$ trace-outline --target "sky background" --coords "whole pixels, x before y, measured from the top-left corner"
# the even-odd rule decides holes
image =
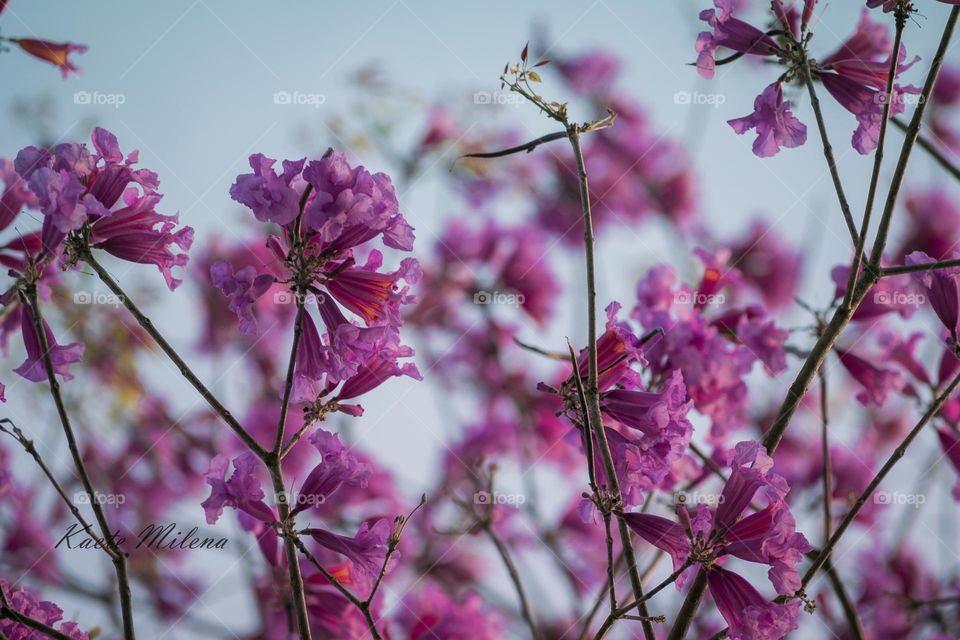
[[[695,16],[708,2],[687,0],[508,2],[433,2],[409,0],[328,3],[177,0],[153,3],[107,0],[88,2],[12,0],[0,19],[0,34],[89,44],[91,50],[76,58],[84,73],[64,81],[53,68],[16,51],[0,55],[0,154],[9,155],[44,138],[54,141],[86,141],[95,124],[114,131],[123,150],[140,149],[140,165],[159,172],[165,207],[197,230],[196,247],[215,237],[242,236],[238,222],[250,214],[231,201],[227,192],[236,175],[248,171],[246,156],[259,151],[275,158],[297,158],[338,146],[374,171],[383,168],[383,158],[338,136],[328,124],[354,107],[357,95],[344,81],[360,68],[371,65],[425,106],[438,100],[458,111],[469,111],[475,91],[494,91],[504,62],[515,59],[524,42],[539,33],[547,57],[603,48],[624,60],[619,89],[640,100],[663,135],[689,143],[698,172],[702,215],[721,237],[734,237],[754,215],[766,217],[778,232],[807,249],[805,296],[822,306],[833,292],[824,284],[830,267],[849,257],[849,243],[820,150],[812,114],[803,99],[794,111],[808,126],[808,144],[760,162],[749,150],[753,136],[736,137],[723,121],[750,113],[755,95],[776,76],[771,71],[745,62],[722,69],[712,84],[700,80],[692,67],[693,41],[701,26]],[[429,379],[421,385],[402,379],[377,392],[356,432],[363,445],[397,473],[411,496],[428,486],[446,439],[459,428],[439,403]],[[651,264],[676,258],[662,225],[613,230],[602,236],[600,300],[631,298],[634,281]],[[444,197],[445,161],[428,168],[422,178],[400,191],[403,212],[417,229],[419,253],[433,245],[446,220],[465,211]],[[856,220],[860,218],[871,157],[861,157],[847,144],[855,125],[853,117],[822,95],[830,132]],[[851,0],[822,1],[812,50],[824,56],[852,31],[862,3]],[[921,0],[922,11],[909,26],[908,51],[925,59],[907,78],[919,86],[948,8]],[[146,304],[171,342],[187,351],[194,338],[187,295],[180,292]],[[499,121],[522,125],[534,138],[552,129],[532,108],[508,106],[471,110],[480,126]],[[249,618],[249,603],[222,583],[204,616],[214,620],[225,613],[241,627]],[[243,390],[229,375],[232,364],[194,359],[198,373],[230,398],[242,399]],[[158,381],[185,410],[196,402],[193,391],[157,358]],[[551,331],[527,336],[555,344],[568,334],[583,335],[582,322],[564,311]],[[925,185],[944,179],[925,158],[911,164],[911,179]],[[157,278],[155,271],[113,263],[114,272],[128,282]],[[579,256],[558,257],[558,267],[568,283],[580,284]],[[314,104],[275,104],[276,92],[307,95]],[[713,104],[678,104],[677,93],[711,95]],[[9,411],[33,415],[29,401],[12,398]],[[156,637],[190,637],[165,628]],[[891,129],[890,139],[898,145],[902,135]],[[0,374],[0,380],[10,385],[13,374]]]

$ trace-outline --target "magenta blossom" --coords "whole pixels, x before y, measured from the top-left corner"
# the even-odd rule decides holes
[[[42,352],[40,337],[37,333],[35,325],[35,317],[30,304],[21,304],[20,318],[22,335],[27,354],[26,360],[18,367],[14,371],[31,382],[39,382],[48,380],[44,356]],[[48,348],[48,354],[52,365],[53,371],[61,376],[63,380],[71,380],[72,376],[69,370],[69,366],[80,361],[84,352],[84,345],[80,343],[73,343],[66,345],[59,345],[47,323],[43,319],[42,324]]]
[[[626,513],[625,518],[631,529],[646,541],[670,554],[676,570],[687,563],[700,562],[709,571],[715,570],[713,560],[728,554],[750,562],[769,565],[768,577],[780,595],[791,595],[802,585],[796,567],[810,547],[805,537],[795,530],[795,521],[784,498],[789,488],[782,477],[771,471],[773,462],[758,442],[742,442],[736,445],[731,464],[732,471],[722,491],[716,512],[701,503],[693,514],[682,504],[680,515],[683,526],[661,517],[645,513]],[[749,515],[740,517],[758,493],[766,494],[768,507]]]
[[[53,602],[42,600],[33,591],[12,586],[6,580],[0,580],[0,587],[6,600],[14,612],[34,621],[54,629],[72,640],[89,640],[88,634],[82,631],[77,623],[63,621],[63,610]],[[42,640],[49,637],[46,633],[40,632],[33,629],[6,616],[0,622],[0,635],[11,640]]]
[[[304,534],[311,536],[314,541],[324,547],[348,558],[360,576],[376,576],[383,563],[386,553],[386,547],[392,532],[389,520],[381,518],[373,522],[363,522],[354,537],[335,534],[324,529],[313,528],[304,530]]]
[[[208,524],[214,524],[222,514],[225,506],[233,507],[262,522],[272,522],[276,519],[274,513],[263,500],[265,494],[261,488],[260,481],[256,474],[258,460],[252,452],[246,452],[233,459],[233,472],[228,480],[226,476],[229,460],[225,455],[219,454],[211,460],[209,470],[204,476],[211,487],[211,494],[202,504]]]
[[[713,31],[706,31],[699,34],[696,41],[696,48],[698,55],[696,66],[701,76],[708,79],[713,78],[715,69],[715,50],[719,47],[725,47],[736,52],[762,56],[772,55],[779,51],[776,41],[757,28],[732,16],[734,8],[734,0],[714,0],[715,9],[702,10],[699,17],[711,27]]]
[[[938,429],[938,435],[945,454],[950,462],[957,471],[960,472],[960,438],[956,433],[944,428]],[[959,478],[953,489],[953,498],[960,502],[960,480]]]
[[[957,341],[958,328],[960,328],[960,266],[951,268],[930,270],[917,272],[913,275],[923,288],[934,311],[955,342]],[[905,265],[919,265],[937,262],[925,253],[917,251],[906,256]],[[960,257],[959,253],[954,252],[947,258],[952,259]]]
[[[778,153],[781,147],[793,148],[802,145],[806,140],[806,126],[791,113],[789,103],[783,100],[781,82],[775,82],[764,89],[754,102],[754,112],[750,115],[727,121],[737,134],[743,134],[752,129],[756,129],[757,137],[753,144],[753,152],[760,157],[770,157]]]
[[[297,499],[297,503],[291,514],[292,516],[313,506],[325,504],[329,498],[343,485],[365,488],[372,472],[372,466],[358,458],[354,453],[343,446],[338,435],[318,429],[310,437],[310,441],[322,455],[322,461],[310,473],[304,481]]]

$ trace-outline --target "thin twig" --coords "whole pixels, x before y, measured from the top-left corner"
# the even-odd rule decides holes
[[[49,345],[37,296],[36,284],[31,284],[24,286],[24,294],[29,303],[33,318],[34,330],[37,335],[52,398],[53,398],[70,453],[105,543],[111,550],[111,558],[115,571],[125,640],[135,640],[135,636],[129,580],[126,565],[126,555],[118,546],[96,494],[83,460],[61,392],[52,361]]]
[[[858,234],[838,171],[832,147],[828,137],[827,131],[819,100],[814,85],[809,60],[804,56],[802,68],[811,103],[817,124],[822,144],[823,152],[829,168],[844,220],[853,242],[857,242]]]
[[[880,276],[882,277],[936,270],[960,267],[960,259],[949,260],[908,265],[901,265],[885,268],[880,271]]]
[[[960,374],[957,374],[947,387],[933,402],[917,424],[894,451],[842,519],[826,544],[803,576],[802,583],[804,589],[828,559],[831,553],[846,530],[867,501],[889,472],[905,454],[908,447],[924,427],[940,410],[960,384]]]
[[[541,636],[533,615],[518,572],[507,547],[495,532],[489,520],[483,520],[483,529],[494,544],[514,587],[520,606],[521,614],[531,633],[533,640],[540,640]]]
[[[143,313],[126,293],[94,257],[91,251],[87,250],[81,257],[97,274],[104,283],[122,302],[138,323],[154,340],[177,367],[182,375],[198,392],[209,405],[226,423],[249,449],[262,459],[267,452],[244,428],[239,422],[198,378],[177,352],[154,326],[152,321]]]
[[[932,142],[922,135],[917,135],[917,144],[924,150],[945,170],[952,175],[955,179],[960,180],[960,169],[943,154]],[[905,132],[908,130],[908,125],[895,116],[891,121],[900,131]]]
[[[870,265],[875,268],[879,267],[886,244],[889,228],[914,144],[915,144],[922,124],[922,119],[947,52],[960,11],[960,6],[954,6],[949,15],[936,53],[933,59],[909,126],[891,182],[887,198],[870,258]]]
[[[844,302],[848,305],[853,294],[854,285],[859,274],[870,224],[872,212],[878,186],[883,156],[886,131],[893,99],[894,82],[896,77],[899,63],[899,55],[906,16],[898,6],[895,18],[895,32],[890,64],[885,90],[883,107],[877,146],[874,155],[874,160],[860,232],[855,244],[855,251],[844,296]]]

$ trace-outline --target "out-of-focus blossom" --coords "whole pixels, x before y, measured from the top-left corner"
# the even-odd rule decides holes
[[[89,48],[85,45],[70,43],[59,43],[33,38],[19,38],[13,40],[22,50],[34,57],[52,64],[60,69],[63,78],[67,78],[71,72],[78,73],[82,70],[74,64],[69,55],[75,53],[84,53]]]

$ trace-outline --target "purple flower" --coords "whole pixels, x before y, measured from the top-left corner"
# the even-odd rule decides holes
[[[672,559],[674,571],[678,570],[689,558],[691,551],[691,543],[683,527],[678,523],[663,517],[646,513],[635,512],[623,514],[623,519],[633,532],[652,545],[667,552]],[[677,589],[683,585],[682,580],[677,580]]]
[[[728,635],[731,640],[778,640],[797,628],[796,620],[801,602],[795,601],[784,604],[771,603],[752,587],[749,582],[737,574],[714,565],[707,573],[709,591],[729,629]]]
[[[881,126],[884,104],[888,98],[885,94],[890,67],[890,50],[889,37],[885,25],[871,20],[868,12],[864,10],[855,33],[834,52],[820,61],[819,78],[831,95],[846,109],[855,115],[859,124],[853,135],[852,144],[859,153],[866,154],[876,149]],[[921,91],[914,86],[894,84],[890,102],[889,117],[904,112],[904,94],[917,94]],[[906,51],[902,44],[897,56],[896,77],[910,68],[919,58],[906,62]]]
[[[26,304],[21,304],[21,329],[27,356],[24,362],[14,370],[19,375],[33,382],[39,382],[48,380],[40,339],[36,331],[32,308]],[[84,352],[84,345],[78,342],[59,346],[45,319],[42,323],[48,348],[48,352],[54,372],[62,377],[66,381],[73,378],[69,371],[69,365],[79,362]]]
[[[858,382],[863,386],[863,390],[857,395],[857,399],[864,405],[873,404],[880,407],[885,403],[887,395],[891,392],[903,389],[905,381],[898,371],[881,367],[873,364],[867,360],[847,350],[836,348],[835,350],[842,364],[853,377]]]
[[[923,287],[927,297],[934,311],[956,342],[960,320],[960,267],[952,267],[945,269],[939,269],[917,272],[913,276]],[[910,265],[928,264],[936,261],[923,252],[919,251],[906,255],[905,264]],[[952,259],[960,257],[959,253],[954,252],[947,258]]]
[[[7,228],[14,220],[21,210],[25,207],[34,209],[38,206],[36,194],[29,190],[26,181],[15,171],[13,159],[3,157],[0,161],[0,179],[4,184],[3,190],[0,196],[0,230]]]
[[[315,188],[304,210],[304,221],[307,227],[317,233],[324,250],[342,250],[362,244],[382,234],[385,246],[410,251],[414,241],[412,230],[398,210],[398,203],[392,182],[384,173],[369,174],[362,166],[351,167],[343,153],[329,149],[320,160],[310,162],[303,171],[303,178]]]
[[[102,249],[120,259],[135,263],[155,265],[163,276],[169,289],[173,292],[183,281],[172,276],[172,268],[186,266],[188,259],[186,252],[193,243],[194,231],[189,225],[174,231],[179,221],[179,214],[168,216],[156,212],[154,207],[162,197],[158,194],[139,195],[134,189],[128,189],[123,196],[125,206],[114,211],[108,216],[97,219],[91,226],[90,245]],[[174,245],[184,251],[175,254]]]
[[[343,485],[355,486],[365,488],[372,472],[372,465],[362,461],[354,454],[343,446],[336,434],[319,429],[310,436],[310,441],[322,455],[322,461],[309,474],[301,487],[296,506],[292,512],[292,516],[315,505],[322,504]]]
[[[256,335],[258,331],[257,321],[252,311],[253,306],[257,299],[265,293],[275,281],[274,275],[266,274],[258,274],[255,268],[251,266],[244,267],[235,273],[230,265],[224,261],[219,261],[211,265],[210,272],[211,282],[229,299],[229,309],[236,314],[240,320],[239,331],[246,335]]]
[[[19,38],[10,40],[15,43],[25,52],[34,57],[47,62],[59,68],[64,79],[72,72],[77,74],[82,70],[74,64],[69,55],[75,53],[79,54],[87,51],[88,46],[69,42],[59,43],[44,40],[29,38]],[[5,2],[0,7],[1,11]]]
[[[468,592],[456,598],[447,590],[432,583],[427,584],[403,599],[403,607],[399,614],[399,625],[405,630],[403,637],[412,640],[499,640],[505,637],[506,624],[497,611],[485,604],[482,597],[478,593]]]
[[[701,76],[708,79],[713,78],[715,69],[715,48],[726,47],[737,52],[763,56],[771,55],[780,50],[776,42],[762,31],[751,25],[732,16],[735,0],[714,0],[715,9],[708,9],[700,12],[699,17],[714,30],[701,32],[698,36],[695,44],[698,55],[696,66]]]
[[[392,532],[389,520],[382,518],[372,523],[368,522],[362,523],[356,535],[352,537],[335,534],[324,529],[305,529],[304,533],[311,536],[315,542],[330,550],[347,557],[359,575],[368,577],[377,575],[383,563],[386,553],[386,547]]]
[[[945,454],[956,470],[960,472],[960,438],[954,433],[945,428],[938,429],[938,435]],[[953,496],[955,500],[960,501],[960,480],[959,478],[953,489]]]
[[[249,161],[253,174],[240,174],[230,189],[230,195],[233,200],[251,209],[258,220],[283,225],[293,222],[299,212],[299,194],[290,184],[301,173],[306,158],[294,161],[286,160],[282,162],[283,170],[279,176],[272,167],[277,161],[258,153],[250,156]]]
[[[74,622],[63,622],[63,610],[53,602],[41,600],[35,592],[25,589],[12,586],[4,580],[0,580],[0,587],[6,600],[15,612],[25,617],[57,630],[72,640],[88,640],[89,636]],[[11,640],[41,640],[48,638],[47,634],[35,630],[9,618],[0,619],[0,634]]]
[[[775,82],[764,89],[754,102],[754,112],[750,115],[727,121],[735,132],[742,135],[751,129],[756,129],[757,137],[753,144],[753,152],[760,157],[770,157],[778,153],[781,147],[793,148],[802,145],[806,140],[806,126],[794,117],[789,107],[789,103],[783,100],[781,82]]]
[[[229,461],[225,455],[219,454],[212,459],[208,471],[205,475],[206,481],[211,487],[211,494],[201,505],[205,512],[207,524],[214,524],[222,514],[225,506],[233,507],[262,522],[270,523],[276,520],[274,513],[263,501],[264,493],[256,474],[258,460],[253,452],[246,452],[233,459],[233,472],[228,481],[226,477]]]

